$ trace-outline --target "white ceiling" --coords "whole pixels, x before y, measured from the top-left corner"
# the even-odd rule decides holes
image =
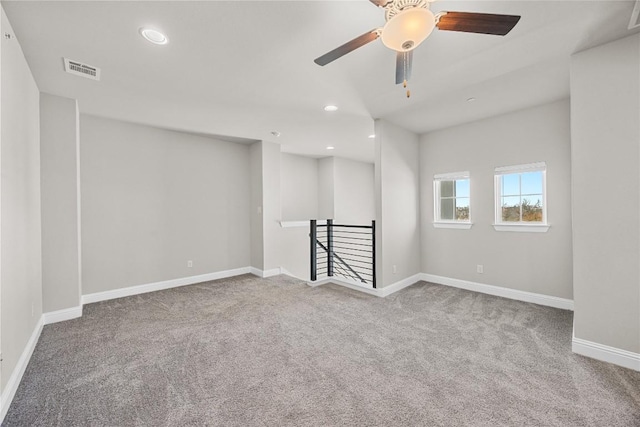
[[[409,85],[412,95],[408,100],[401,85],[394,85],[395,54],[378,40],[322,68],[313,63],[313,59],[365,32],[384,25],[384,12],[365,0],[348,1],[176,1],[170,2],[2,1],[38,85],[43,92],[79,99],[80,112],[189,132],[279,142],[283,151],[321,157],[331,155],[373,161],[374,142],[367,136],[373,132],[373,118],[385,118],[418,134],[567,97],[569,93],[569,66],[571,53],[631,34],[627,27],[635,1],[516,1],[436,1],[431,9],[522,15],[520,22],[507,37],[436,31],[414,51],[413,75]],[[64,73],[63,57],[98,66],[102,72],[100,83]],[[153,26],[167,33],[171,43],[164,46],[151,45],[138,35],[139,27]],[[327,113],[321,108],[328,103],[340,106],[339,112]],[[272,130],[282,133],[278,139],[270,134]],[[328,153],[328,144],[337,148]]]

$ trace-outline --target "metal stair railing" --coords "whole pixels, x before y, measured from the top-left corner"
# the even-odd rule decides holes
[[[310,220],[310,246],[311,280],[316,281],[320,276],[335,277],[341,277],[376,288],[375,259],[375,221],[371,221],[371,225],[356,225],[334,224],[332,219],[328,219],[325,224],[318,224],[316,220]]]

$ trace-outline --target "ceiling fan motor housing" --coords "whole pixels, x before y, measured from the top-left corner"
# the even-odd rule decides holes
[[[392,19],[396,15],[405,10],[413,8],[423,8],[428,9],[430,1],[431,2],[435,0],[391,0],[386,2],[384,6],[385,12],[385,20],[388,21]],[[384,1],[386,0],[379,0]]]
[[[413,6],[394,15],[385,25],[382,30],[381,38],[384,45],[393,50],[400,52],[406,52],[414,49],[430,35],[435,26],[435,15],[428,9]]]

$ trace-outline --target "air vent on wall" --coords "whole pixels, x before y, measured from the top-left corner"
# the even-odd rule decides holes
[[[630,30],[635,28],[640,27],[640,0],[636,0],[636,1],[632,14],[629,24],[628,29]]]
[[[86,64],[81,63],[77,61],[71,60],[67,58],[62,58],[64,59],[65,71],[71,74],[80,76],[99,81],[100,79],[100,69]]]

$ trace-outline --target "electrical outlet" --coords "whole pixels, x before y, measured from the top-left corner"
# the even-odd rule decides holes
[[[188,268],[192,268],[193,266],[193,262],[192,260],[188,260],[187,262],[187,266]]]
[[[483,265],[477,265],[477,273],[482,274],[483,274]]]
[[[393,265],[392,268],[392,272],[393,274],[397,274],[397,265]]]

